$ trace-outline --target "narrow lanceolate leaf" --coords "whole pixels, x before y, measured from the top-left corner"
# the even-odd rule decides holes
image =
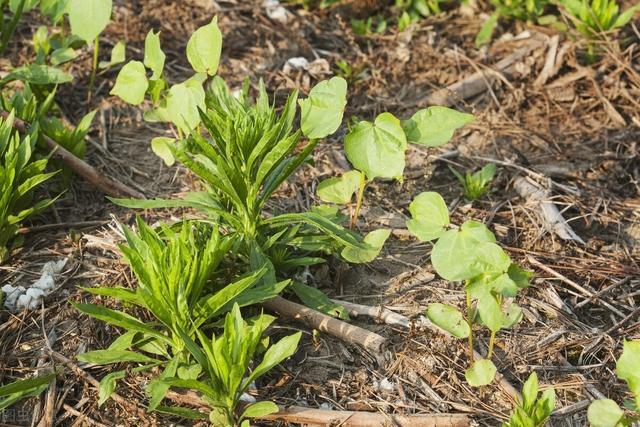
[[[143,354],[126,350],[120,350],[108,349],[106,350],[98,350],[84,353],[77,356],[77,359],[81,361],[98,365],[103,365],[115,363],[128,362],[152,363],[157,361]]]
[[[267,350],[261,362],[249,376],[246,382],[248,384],[261,376],[281,362],[295,353],[301,336],[300,332],[283,338]]]
[[[69,8],[69,20],[72,34],[76,35],[88,43],[93,42],[109,23],[112,11],[112,0],[71,0]]]
[[[116,83],[110,93],[119,97],[126,102],[133,105],[140,105],[144,100],[145,94],[148,87],[148,82],[144,65],[138,61],[130,61],[121,69],[116,79]]]
[[[66,83],[73,80],[73,76],[70,74],[58,68],[50,66],[38,64],[30,64],[18,68],[6,75],[2,81],[5,82],[19,80],[37,85],[58,84]]]
[[[373,123],[365,121],[359,122],[345,138],[345,152],[348,159],[355,168],[365,173],[366,177],[371,180],[377,177],[401,179],[404,171],[405,163],[405,153],[407,146],[406,137],[398,119],[389,113],[381,113]]]
[[[446,204],[441,195],[435,192],[422,192],[410,203],[409,210],[413,219],[407,221],[408,230],[421,241],[430,241],[438,238],[445,232],[445,228],[449,225],[449,216]]]
[[[481,359],[475,361],[470,368],[465,371],[465,378],[470,385],[476,387],[487,385],[492,382],[497,372],[497,369],[491,360],[485,359]]]
[[[100,381],[99,386],[98,405],[100,406],[109,399],[109,398],[114,392],[116,388],[116,381],[123,378],[126,374],[126,370],[122,370],[109,373]]]
[[[600,399],[592,402],[589,407],[587,413],[588,421],[592,427],[617,427],[624,416],[624,412],[619,407],[616,402],[610,399]]]
[[[215,75],[219,64],[222,46],[222,35],[217,24],[217,17],[214,17],[211,23],[200,28],[195,31],[189,40],[187,46],[187,58],[193,69],[199,73],[205,73],[211,76]]]
[[[349,320],[349,316],[347,310],[342,306],[331,301],[327,295],[318,289],[298,282],[293,282],[291,288],[304,304],[308,307],[312,308],[321,312],[343,320]]]
[[[359,188],[361,177],[361,172],[357,171],[347,171],[342,176],[329,178],[319,183],[317,190],[317,194],[320,199],[325,202],[339,204],[343,205],[349,203],[352,199],[353,195]]]
[[[344,248],[341,253],[342,257],[349,262],[354,263],[367,263],[373,261],[379,254],[383,246],[392,231],[388,229],[378,229],[380,230],[375,230],[367,234],[364,238],[365,248],[350,246]]]
[[[450,108],[439,106],[433,106],[426,109],[420,110],[413,115],[410,119],[402,122],[402,126],[406,134],[408,142],[434,147],[442,145],[448,142],[452,137],[455,131],[474,120],[474,116],[470,114],[462,113]]]
[[[338,128],[342,122],[343,114],[346,103],[347,82],[342,77],[334,77],[329,80],[323,81],[317,84],[310,92],[308,98],[299,100],[299,104],[301,108],[301,126],[303,133],[307,138],[314,139],[323,138],[334,133]]]
[[[459,310],[453,306],[437,303],[435,303],[428,306],[426,314],[430,321],[440,328],[448,332],[458,338],[467,338],[471,332],[469,325]]]
[[[155,33],[151,29],[147,35],[145,40],[144,61],[144,65],[149,68],[152,72],[151,80],[156,80],[161,77],[165,61],[166,56],[162,50],[160,44],[160,32]]]

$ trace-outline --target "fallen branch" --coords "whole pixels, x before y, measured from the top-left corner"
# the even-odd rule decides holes
[[[346,309],[351,317],[366,316],[389,325],[402,326],[400,327],[409,328],[411,322],[407,317],[394,312],[381,306],[374,307],[345,301],[332,299],[333,302],[342,306]]]
[[[255,418],[256,421],[265,421],[301,424],[307,427],[331,426],[360,427],[458,427],[471,425],[468,416],[461,414],[425,414],[401,415],[359,411],[324,410],[298,406],[283,407],[279,405],[279,412]],[[192,391],[178,392],[169,389],[166,395],[168,399],[180,405],[185,405],[208,411],[209,407],[197,393]],[[242,413],[242,408],[238,411]]]
[[[362,328],[331,317],[322,313],[299,304],[287,300],[279,296],[263,303],[263,305],[267,310],[275,312],[281,317],[293,319],[301,321],[311,328],[327,333],[349,343],[357,345],[365,349],[380,361],[383,360],[383,351],[386,344],[386,339],[375,333]]]
[[[419,100],[421,104],[432,105],[452,106],[457,102],[471,98],[488,90],[491,84],[502,77],[501,74],[515,72],[515,66],[517,62],[525,58],[532,52],[544,46],[547,42],[544,36],[537,34],[528,40],[524,46],[505,58],[495,64],[489,69],[485,71],[478,71],[462,80],[431,93],[424,99]]]
[[[537,204],[542,218],[547,228],[564,240],[572,240],[580,243],[584,245],[585,241],[576,234],[566,221],[554,203],[548,200],[549,196],[549,192],[543,189],[531,181],[523,177],[519,177],[514,181],[514,186],[519,195],[524,198]]]
[[[115,197],[131,197],[141,199],[146,198],[143,194],[114,179],[104,175],[98,170],[77,157],[63,147],[58,144],[52,139],[45,135],[41,134],[43,140],[47,145],[62,162],[77,175],[81,176],[98,189],[108,195]],[[14,118],[13,127],[21,133],[29,133],[28,124],[18,118]],[[6,119],[10,114],[5,111],[0,111],[0,116]]]

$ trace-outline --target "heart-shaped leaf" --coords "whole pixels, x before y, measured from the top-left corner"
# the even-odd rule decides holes
[[[334,77],[329,80],[322,81],[312,88],[309,94],[309,97],[298,101],[301,108],[301,126],[303,133],[307,138],[314,139],[323,138],[335,132],[342,122],[343,114],[346,103],[347,82],[342,77]]]
[[[196,75],[182,83],[172,86],[169,91],[167,97],[167,112],[173,123],[184,133],[188,134],[197,127],[201,120],[199,115],[198,108],[205,110],[205,92],[203,88],[201,75]]]
[[[467,338],[471,332],[469,325],[459,310],[453,306],[437,303],[429,305],[427,309],[426,314],[430,321],[440,328],[448,332],[458,338]]]
[[[109,23],[112,11],[112,0],[71,0],[68,11],[71,30],[72,34],[79,37],[89,44],[93,42]]]
[[[353,170],[344,173],[342,176],[329,178],[323,181],[318,185],[317,192],[318,197],[325,202],[345,205],[350,202],[354,194],[359,188],[362,174],[358,171]]]
[[[636,406],[640,408],[640,340],[632,341],[625,341],[623,347],[623,352],[617,362],[616,369],[618,378],[625,380],[628,384],[630,391],[634,394],[635,398]]]
[[[470,386],[478,387],[490,384],[493,380],[497,372],[497,369],[491,360],[485,359],[475,360],[470,368],[465,371],[465,377]]]
[[[508,306],[506,310],[503,314],[503,320],[502,329],[508,329],[512,327],[516,324],[522,319],[523,315],[522,309],[518,304],[513,303]]]
[[[411,214],[412,218],[406,222],[409,231],[421,241],[430,241],[439,238],[445,231],[445,227],[449,226],[449,216],[447,207],[445,202],[441,195],[435,192],[423,192],[414,199],[409,206],[409,210]]]
[[[402,179],[405,163],[405,152],[407,148],[406,138],[398,119],[389,113],[381,113],[374,122],[362,121],[357,124],[345,138],[345,155],[355,168],[365,173],[366,177],[371,180],[377,177]]]
[[[187,58],[193,69],[198,73],[205,73],[211,76],[215,75],[218,68],[222,46],[222,35],[217,23],[217,17],[214,17],[211,23],[199,28],[191,36],[187,44]]]
[[[109,93],[119,97],[126,102],[133,105],[138,105],[143,102],[148,85],[145,68],[142,62],[136,61],[130,61],[124,65],[118,74],[115,85]]]
[[[341,253],[342,257],[349,262],[356,263],[366,263],[370,262],[378,256],[384,244],[392,231],[388,229],[378,229],[380,230],[375,230],[367,234],[363,239],[365,244],[367,244],[367,248],[364,249],[356,246],[348,246],[343,249]]]
[[[166,56],[162,50],[160,44],[160,37],[159,39],[160,32],[155,33],[151,29],[145,38],[144,59],[144,65],[149,68],[152,72],[151,80],[156,80],[161,77],[165,61]]]
[[[470,114],[462,113],[446,107],[438,106],[433,106],[426,109],[419,110],[408,120],[402,122],[402,126],[407,137],[407,142],[434,147],[439,146],[448,142],[452,137],[455,131],[474,120],[474,116]]]

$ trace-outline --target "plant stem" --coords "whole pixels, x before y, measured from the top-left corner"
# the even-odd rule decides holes
[[[493,352],[494,345],[496,333],[495,331],[491,331],[488,350],[487,359],[491,359]]]
[[[92,71],[90,76],[88,96],[88,100],[90,103],[92,96],[93,88],[95,80],[98,65],[99,53],[99,37],[96,37],[94,44],[93,54]]]
[[[355,210],[355,211],[351,219],[350,228],[353,228],[355,225],[361,209],[364,196],[364,192],[366,185],[366,179],[364,173],[360,172],[360,182]]]
[[[473,323],[473,312],[471,296],[469,291],[466,291],[467,316],[467,322],[469,326],[470,330],[468,339],[469,349],[469,354],[470,362],[473,363],[474,359],[473,335],[472,331]]]

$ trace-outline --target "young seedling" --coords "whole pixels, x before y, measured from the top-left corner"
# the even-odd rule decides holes
[[[69,16],[69,22],[72,34],[76,35],[83,40],[89,45],[93,44],[93,56],[92,69],[89,84],[89,100],[93,89],[96,72],[98,67],[99,49],[99,35],[106,27],[110,21],[112,10],[112,0],[70,0],[68,12]]]
[[[525,383],[522,390],[522,399],[517,399],[516,406],[511,414],[508,422],[502,424],[502,427],[543,427],[551,415],[555,407],[556,401],[554,389],[547,389],[540,397],[538,391],[538,378],[534,371]]]
[[[474,173],[467,171],[464,176],[455,169],[451,167],[449,168],[458,180],[463,190],[465,198],[470,201],[474,201],[479,199],[485,195],[489,191],[491,183],[497,170],[495,164],[490,163],[486,165],[481,169]]]
[[[35,131],[21,138],[19,134],[13,129],[14,114],[13,110],[7,119],[0,119],[0,264],[6,259],[12,249],[20,245],[23,241],[22,236],[17,234],[22,222],[29,217],[45,209],[53,203],[55,199],[40,199],[37,203],[34,199],[34,192],[40,185],[54,176],[58,172],[44,173],[48,162],[47,158],[37,160],[33,159],[35,144],[38,137]]]
[[[616,402],[610,399],[601,399],[593,401],[589,407],[588,412],[588,418],[589,422],[592,427],[623,427],[633,425],[640,420],[640,340],[634,341],[624,341],[622,354],[618,360],[616,366],[616,371],[618,378],[626,381],[631,392],[634,397],[633,400],[628,400],[624,402],[624,406],[632,414],[625,414],[624,410],[620,408]]]
[[[248,321],[243,320],[237,303],[226,316],[223,334],[217,338],[214,334],[210,339],[202,332],[198,332],[199,346],[189,337],[185,335],[184,339],[192,355],[203,368],[203,380],[188,380],[177,378],[160,379],[156,381],[174,387],[192,389],[201,393],[204,399],[213,408],[208,417],[212,426],[249,427],[251,419],[257,417],[277,412],[278,408],[273,402],[265,401],[250,404],[239,410],[240,399],[252,383],[290,356],[295,352],[301,336],[300,332],[283,338],[273,345],[269,345],[269,338],[263,338],[263,333],[275,318],[265,315],[261,315]],[[204,414],[184,408],[161,407],[160,410],[183,416],[187,414],[194,418],[204,418]],[[264,353],[259,363],[252,367],[254,360],[260,353]]]
[[[550,0],[489,0],[495,9],[494,11],[482,26],[475,40],[476,46],[479,47],[490,42],[497,27],[500,19],[514,19],[522,21],[533,22],[545,21],[551,23],[555,22],[552,16],[543,16],[544,11]]]
[[[462,313],[454,306],[437,303],[429,305],[426,315],[437,326],[458,338],[467,338],[469,343],[469,356],[472,366],[464,373],[467,380],[471,386],[480,386],[491,383],[497,370],[491,360],[493,353],[496,334],[500,329],[511,327],[521,319],[523,310],[517,305],[507,300],[515,298],[519,290],[528,286],[531,275],[512,262],[509,256],[496,242],[495,236],[484,224],[472,220],[464,222],[460,227],[449,229],[450,223],[447,207],[441,196],[434,192],[425,192],[417,196],[409,206],[412,219],[407,222],[408,230],[421,241],[436,241],[431,254],[431,260],[434,268],[441,277],[450,281],[463,281],[466,295],[466,313]],[[474,360],[473,328],[477,323],[490,329],[489,349],[485,359]]]
[[[201,370],[191,359],[185,336],[194,338],[198,329],[229,310],[234,302],[244,305],[257,303],[265,299],[265,290],[257,286],[267,269],[263,267],[236,279],[230,284],[220,280],[214,274],[223,258],[233,249],[234,237],[222,237],[216,227],[201,223],[184,222],[176,232],[163,224],[159,231],[155,231],[138,218],[137,222],[138,232],[123,228],[128,243],[119,247],[139,282],[135,290],[119,287],[85,288],[90,293],[114,298],[120,302],[140,307],[148,311],[157,321],[152,325],[123,312],[92,304],[81,303],[73,304],[77,309],[95,318],[125,329],[126,333],[116,340],[108,349],[89,352],[78,356],[79,360],[101,365],[125,362],[144,363],[137,371],[147,370],[160,364],[165,368],[161,377],[179,376],[191,379]],[[100,403],[104,402],[114,390],[116,379],[125,377],[126,371],[117,371],[104,378],[101,382]],[[156,384],[146,390],[151,397],[150,408],[154,409],[163,398],[166,388]],[[269,284],[281,290],[287,283]]]
[[[597,58],[597,45],[594,41],[601,40],[605,40],[607,33],[620,28],[628,24],[635,14],[640,12],[640,4],[631,7],[622,12],[616,0],[556,0],[556,3],[564,9],[578,32],[582,34],[587,40],[587,58],[590,63]]]

